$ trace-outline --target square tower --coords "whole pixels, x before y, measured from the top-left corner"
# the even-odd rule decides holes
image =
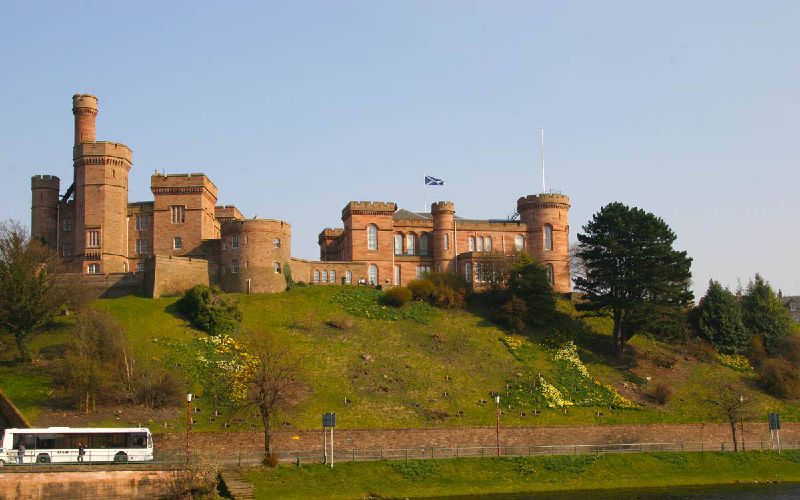
[[[218,190],[205,174],[156,174],[151,177],[151,190],[154,196],[153,217],[153,254],[163,256],[203,255],[202,245],[203,240],[220,239],[220,226],[215,214]]]

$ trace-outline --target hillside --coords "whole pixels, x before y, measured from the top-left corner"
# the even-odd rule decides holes
[[[441,311],[419,304],[402,310],[399,319],[385,319],[398,311],[378,307],[368,288],[310,287],[279,294],[237,296],[244,314],[242,341],[249,335],[272,334],[289,348],[300,361],[312,393],[296,412],[284,419],[289,428],[318,428],[321,412],[336,411],[339,425],[346,428],[382,428],[493,425],[496,413],[490,392],[500,392],[503,405],[503,425],[688,422],[720,419],[708,414],[703,403],[716,380],[743,380],[749,388],[746,397],[758,397],[761,411],[779,411],[785,421],[798,421],[798,405],[773,399],[759,391],[750,372],[737,371],[714,362],[702,362],[679,346],[656,343],[642,337],[634,340],[636,356],[622,365],[606,354],[610,324],[601,320],[578,320],[571,303],[559,301],[559,318],[549,327],[514,337],[478,315],[463,311]],[[138,424],[183,429],[186,408],[181,405],[157,411],[113,404],[87,416],[66,409],[56,385],[55,359],[62,355],[73,323],[72,317],[60,317],[49,330],[35,336],[31,347],[37,361],[27,367],[6,361],[0,364],[0,387],[35,424],[48,425],[77,423]],[[174,309],[175,298],[150,299],[130,296],[96,301],[95,307],[113,314],[124,327],[128,341],[138,356],[151,358],[182,374],[186,365],[176,353],[192,339],[207,335],[194,329]],[[249,428],[256,420],[213,417],[213,408],[202,397],[197,401],[196,430],[220,430],[226,428]],[[657,382],[669,383],[675,395],[662,407],[650,395]],[[563,405],[552,404],[543,385],[558,388]],[[352,318],[352,328],[337,328],[329,323],[342,318]],[[13,359],[14,348],[4,343],[0,359]],[[578,347],[572,354],[562,348],[570,337]],[[659,368],[665,358],[675,362],[671,368]],[[191,391],[202,394],[202,388],[195,383]]]

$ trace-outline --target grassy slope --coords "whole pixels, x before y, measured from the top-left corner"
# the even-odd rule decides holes
[[[534,340],[550,331],[530,332],[532,340],[526,359],[517,360],[500,340],[506,333],[476,315],[461,311],[437,313],[428,325],[406,320],[394,321],[354,318],[354,328],[342,330],[326,325],[329,320],[346,315],[333,298],[341,287],[312,287],[279,294],[237,296],[245,315],[243,336],[270,334],[285,342],[300,360],[314,393],[288,420],[295,428],[317,428],[321,412],[336,411],[339,415],[339,425],[346,428],[493,425],[494,405],[479,402],[490,399],[489,391],[505,391],[506,385],[539,372],[551,380],[556,376],[546,351]],[[567,412],[542,408],[539,416],[531,417],[532,407],[505,408],[504,425],[612,423],[692,422],[710,419],[702,400],[709,392],[708,378],[752,381],[752,376],[720,366],[681,359],[675,369],[668,372],[643,362],[638,367],[617,366],[603,354],[610,325],[604,320],[577,321],[567,317],[572,312],[570,303],[559,304],[565,314],[555,327],[578,333],[581,356],[593,376],[624,391],[626,381],[640,381],[647,376],[671,381],[676,394],[664,408],[650,403],[638,392],[624,395],[646,403],[642,411],[572,408]],[[174,298],[152,299],[132,297],[97,301],[97,307],[111,312],[125,327],[127,336],[137,354],[163,360],[166,353],[164,342],[180,343],[204,334],[193,329],[174,312]],[[0,385],[25,414],[35,420],[41,406],[52,398],[51,375],[38,364],[25,367],[0,364]],[[40,354],[58,350],[68,337],[72,318],[60,318],[51,330],[33,337],[33,351]],[[762,395],[762,410],[779,410],[786,421],[798,420],[797,408]],[[211,410],[201,398],[197,403],[201,409],[196,430],[221,430],[223,419],[210,420]],[[633,340],[641,354],[656,347],[651,342],[641,338]],[[173,412],[175,424],[180,427],[182,408],[177,406]],[[7,347],[0,359],[13,357],[13,350]],[[249,428],[247,421],[233,426]]]
[[[467,495],[593,489],[635,488],[688,485],[747,483],[771,481],[800,481],[800,453],[787,451],[781,455],[771,452],[745,452],[741,453],[676,453],[587,455],[497,459],[492,458],[393,462],[371,462],[339,463],[332,469],[317,464],[300,467],[284,466],[273,469],[259,469],[246,473],[245,478],[256,485],[256,498],[364,498],[370,493],[395,498],[446,495]]]

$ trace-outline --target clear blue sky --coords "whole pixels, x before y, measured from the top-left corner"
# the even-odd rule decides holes
[[[39,172],[59,175],[65,190],[71,179],[72,93],[93,93],[101,98],[96,138],[127,143],[134,151],[129,200],[150,200],[149,175],[154,171],[207,173],[220,189],[220,203],[237,205],[246,215],[288,220],[293,226],[293,254],[306,258],[318,257],[317,234],[323,227],[340,225],[340,210],[348,200],[386,200],[414,210],[421,209],[425,173],[445,179],[445,187],[430,188],[428,201],[453,200],[460,215],[474,218],[504,217],[513,211],[517,197],[540,191],[538,129],[545,127],[548,185],[571,196],[573,234],[605,203],[619,200],[662,216],[678,235],[677,247],[691,254],[696,292],[702,293],[710,276],[731,287],[759,272],[783,291],[800,294],[800,200],[800,1],[702,2],[366,1],[357,2],[22,2],[4,3],[0,27],[0,169],[0,217],[29,222],[29,177]]]

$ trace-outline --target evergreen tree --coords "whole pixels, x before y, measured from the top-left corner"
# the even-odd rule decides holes
[[[684,251],[677,251],[672,248],[676,235],[663,220],[650,213],[616,202],[604,206],[583,229],[585,234],[578,234],[579,246],[576,255],[584,265],[584,276],[575,276],[574,281],[576,290],[584,292],[586,301],[578,306],[583,310],[612,317],[614,323],[613,336],[616,352],[622,354],[630,338],[658,324],[660,320],[683,308],[691,302],[693,295],[689,289],[691,277],[690,267],[692,260]]]
[[[718,282],[710,279],[708,289],[705,296],[701,299],[696,312],[696,327],[699,334],[718,348],[721,352],[738,354],[746,351],[750,336],[743,323],[741,306],[733,293]]]
[[[788,312],[776,295],[770,285],[757,273],[755,279],[750,281],[742,298],[743,320],[745,326],[751,335],[761,337],[767,352],[772,356],[777,355],[782,341],[792,333],[792,320]]]
[[[517,257],[516,261],[509,271],[507,282],[507,288],[510,295],[522,300],[525,306],[526,321],[530,324],[543,324],[551,318],[555,311],[555,301],[547,272],[544,267],[525,253],[521,253]],[[517,305],[514,309],[521,312],[522,308]]]

